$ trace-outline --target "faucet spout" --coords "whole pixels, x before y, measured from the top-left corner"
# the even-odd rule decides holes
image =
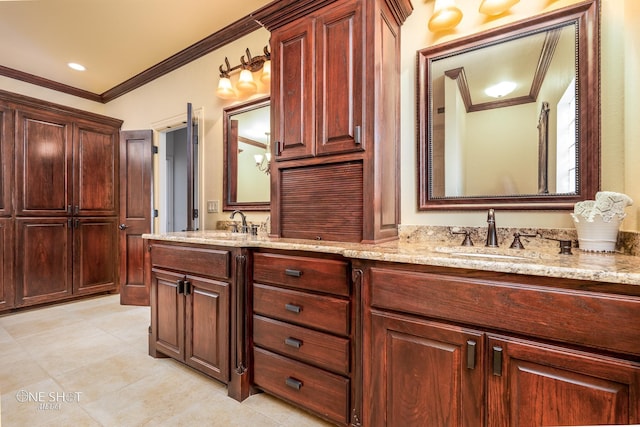
[[[245,214],[241,211],[239,210],[235,210],[230,214],[230,219],[234,219],[235,215],[238,214],[241,216],[242,223],[241,228],[241,232],[243,233],[247,233],[249,227],[248,227]]]
[[[487,217],[487,223],[488,225],[486,241],[485,247],[498,247],[498,243],[496,227],[495,220],[495,213],[494,209],[489,209]]]

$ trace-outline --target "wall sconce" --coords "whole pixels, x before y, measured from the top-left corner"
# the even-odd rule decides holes
[[[519,2],[519,0],[483,0],[479,7],[479,12],[487,15],[494,16],[499,15],[505,12],[513,6]]]
[[[253,78],[252,73],[263,69],[261,81],[267,85],[270,81],[270,53],[266,45],[263,50],[264,55],[252,57],[248,47],[246,50],[246,60],[244,54],[240,59],[240,64],[233,67],[232,68],[227,57],[225,57],[225,64],[219,66],[220,74],[220,78],[216,92],[217,96],[222,99],[232,99],[240,97],[247,97],[257,91],[257,86]],[[234,90],[229,76],[236,70],[241,70],[239,79]],[[222,67],[226,64],[226,68]]]
[[[451,29],[458,25],[461,20],[463,15],[461,10],[456,5],[454,0],[435,0],[434,11],[428,23],[428,27],[431,32],[436,32]]]
[[[258,170],[267,174],[270,174],[270,163],[271,159],[270,144],[270,132],[265,132],[266,138],[266,144],[265,151],[266,151],[264,155],[260,154],[255,154],[254,159]]]

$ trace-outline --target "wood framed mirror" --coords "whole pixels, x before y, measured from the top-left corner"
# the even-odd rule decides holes
[[[444,210],[499,208],[508,209],[572,209],[576,202],[593,198],[600,184],[599,3],[595,0],[584,2],[502,27],[417,51],[418,70],[417,81],[419,210],[439,209]],[[505,82],[512,82],[512,92],[488,94],[487,88]]]
[[[269,163],[267,153],[270,153],[270,97],[262,97],[223,109],[223,144],[224,166],[223,182],[224,190],[223,210],[228,211],[239,209],[247,211],[268,211],[270,207],[270,186]],[[262,156],[263,161],[257,165],[256,156]]]

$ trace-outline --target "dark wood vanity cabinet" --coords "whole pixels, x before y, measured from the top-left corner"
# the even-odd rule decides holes
[[[259,251],[253,254],[252,315],[252,336],[253,384],[257,387],[309,410],[339,425],[348,425],[352,417],[359,418],[359,406],[353,397],[354,343],[349,261],[339,258],[289,254]]]
[[[149,352],[152,357],[170,356],[228,385],[229,395],[237,400],[245,399],[249,394],[245,360],[241,359],[246,352],[244,334],[244,272],[246,256],[242,250],[229,248],[155,241],[146,241],[149,252],[147,263],[150,280],[151,319]]]
[[[363,272],[364,326],[363,389],[370,397],[364,404],[363,425],[380,426],[423,425],[454,426],[509,426],[633,424],[640,422],[640,331],[636,326],[640,320],[640,297],[603,293],[597,289],[607,285],[576,281],[397,264],[356,262],[353,268]]]
[[[272,92],[272,136],[275,161],[272,165],[271,229],[272,235],[284,237],[357,242],[372,242],[396,238],[399,219],[399,140],[400,26],[413,9],[409,0],[338,0],[310,2],[304,6],[309,11],[302,16],[299,10],[272,10],[268,8],[257,18],[272,34],[271,43],[273,63]],[[343,215],[334,215],[337,206]]]

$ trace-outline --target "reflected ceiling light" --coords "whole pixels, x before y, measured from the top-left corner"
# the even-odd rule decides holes
[[[489,87],[485,89],[485,93],[490,96],[496,98],[500,98],[505,96],[509,94],[514,91],[517,85],[515,82],[505,81]]]
[[[453,28],[462,20],[462,12],[456,5],[454,0],[435,0],[434,11],[428,23],[428,27],[430,31],[434,32],[446,30]]]
[[[480,5],[479,12],[487,15],[494,16],[499,15],[507,11],[513,6],[519,2],[519,0],[483,0]]]
[[[240,64],[233,67],[232,68],[227,57],[225,57],[225,64],[219,66],[220,78],[216,92],[217,96],[222,99],[233,99],[239,97],[245,97],[257,92],[257,85],[253,78],[253,73],[262,69],[263,73],[261,80],[266,83],[270,81],[270,53],[266,45],[263,50],[265,55],[252,57],[248,48],[245,50],[246,56],[244,54],[240,59]],[[238,81],[234,90],[230,77],[232,73],[241,69]]]
[[[85,71],[86,69],[87,68],[82,65],[77,63],[71,62],[67,64],[70,68],[71,68],[78,71]]]

